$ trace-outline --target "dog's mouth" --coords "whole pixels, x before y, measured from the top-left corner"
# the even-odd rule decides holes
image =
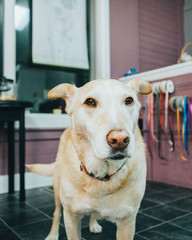
[[[125,154],[119,153],[115,155],[114,155],[111,157],[109,158],[112,160],[122,160],[127,156],[123,155]]]

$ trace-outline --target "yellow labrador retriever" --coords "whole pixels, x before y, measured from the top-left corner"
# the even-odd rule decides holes
[[[44,164],[27,165],[33,171],[40,174],[54,175],[55,212],[54,210],[52,228],[46,240],[58,240],[59,225],[61,213],[61,204],[63,208],[64,221],[68,240],[81,240],[81,220],[83,216],[90,215],[90,231],[96,233],[102,232],[102,228],[97,221],[99,219],[105,219],[116,223],[117,227],[117,232],[116,236],[117,240],[130,240],[134,238],[136,216],[145,191],[146,171],[145,146],[137,124],[138,120],[140,105],[136,93],[147,94],[151,93],[152,89],[148,82],[140,79],[132,80],[127,85],[117,80],[107,79],[109,80],[94,80],[79,88],[69,84],[61,84],[52,89],[47,96],[54,99],[61,98],[65,100],[67,113],[71,116],[72,122],[72,126],[63,132],[61,138],[55,163],[49,164]]]

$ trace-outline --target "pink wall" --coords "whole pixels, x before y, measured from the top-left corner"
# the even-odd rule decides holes
[[[111,78],[119,78],[131,68],[134,67],[137,69],[139,68],[139,46],[138,23],[138,0],[110,0],[110,17],[111,51]]]
[[[177,63],[183,43],[183,0],[163,0],[159,1],[147,0],[110,0],[110,17],[111,51],[111,78],[119,78],[131,68],[136,68],[137,71],[141,72],[170,65]]]
[[[163,0],[159,1],[147,0],[138,0],[139,18],[139,56],[140,72],[158,68],[170,65],[177,63],[178,57],[179,59],[181,49],[184,43],[183,38],[183,8],[184,0],[175,1],[177,0]]]
[[[56,156],[57,151],[60,137],[63,131],[64,130],[27,130],[26,133],[26,163],[49,163],[54,161]],[[1,130],[0,135],[0,141],[1,139],[0,146],[0,175],[7,175],[8,173],[7,164],[8,166],[7,159],[7,141],[6,132]],[[15,139],[15,172],[17,173],[19,172],[18,143],[18,134],[16,130]]]

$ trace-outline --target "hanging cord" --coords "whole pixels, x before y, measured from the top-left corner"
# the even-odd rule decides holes
[[[171,146],[170,151],[173,152],[175,151],[175,143],[174,139],[173,130],[172,131],[174,124],[174,114],[172,108],[171,110],[171,120],[168,121],[169,127],[169,131],[171,140],[168,141]]]
[[[190,131],[192,130],[192,104],[191,99],[192,98],[188,97],[188,104],[189,118],[189,126],[188,124],[189,128],[189,132]]]
[[[166,158],[161,155],[161,121],[160,123],[161,117],[161,104],[162,106],[161,102],[160,93],[158,93],[157,96],[157,114],[158,112],[157,117],[157,121],[158,137],[158,154],[159,158],[161,158],[163,160],[168,161]]]
[[[189,118],[188,103],[188,97],[184,97],[183,112],[183,131],[184,143],[185,149],[187,154],[189,155],[188,146],[188,122]]]
[[[153,94],[148,95],[150,96],[150,108],[151,122],[151,129],[152,141],[154,142],[158,142],[158,141],[154,133],[154,98]]]
[[[169,93],[167,89],[166,88],[165,99],[165,132],[167,132],[168,126],[168,111],[169,97]]]
[[[170,117],[171,119],[168,118],[169,129],[171,141],[170,139],[169,142],[171,146],[171,147],[170,151],[174,152],[175,150],[175,144],[173,132],[174,126],[174,112],[176,112],[176,97],[173,97],[169,99],[169,105],[170,115],[171,115]]]
[[[148,143],[148,115],[147,117],[148,113],[147,115],[148,110],[147,105],[147,96],[144,96],[144,100],[145,110],[145,126],[146,140],[147,145]]]
[[[146,113],[145,111],[146,115],[146,120],[145,118],[146,124],[147,134],[146,139],[147,145],[151,159],[153,158],[151,147],[150,138],[150,134],[151,134],[150,130],[151,126],[150,128],[151,124],[151,115],[150,100],[151,94],[147,96],[146,95],[145,101]]]
[[[188,129],[191,134],[192,128],[192,104],[191,99],[192,98],[188,97],[188,108],[189,116]]]
[[[161,89],[160,90],[160,128],[162,132],[163,130],[163,93]]]
[[[181,143],[181,139],[180,128],[180,110],[178,106],[179,106],[178,100],[179,100],[177,97],[177,106],[176,104],[177,110],[177,127],[178,139],[179,145]],[[187,159],[180,151],[180,156],[183,161],[187,161]]]
[[[171,121],[170,123],[169,116],[169,93],[167,89],[166,88],[165,97],[165,135],[167,136],[168,142],[171,146],[170,151],[173,152],[174,152],[175,148],[174,139],[173,130],[172,130],[174,125],[173,120],[173,116],[171,111]],[[168,139],[167,133],[171,134],[170,135],[170,139]]]

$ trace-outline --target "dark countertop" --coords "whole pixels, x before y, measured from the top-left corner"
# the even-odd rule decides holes
[[[13,108],[11,107],[18,108],[23,108],[32,107],[33,105],[33,103],[28,101],[24,101],[10,100],[0,100],[0,107],[7,108]]]

